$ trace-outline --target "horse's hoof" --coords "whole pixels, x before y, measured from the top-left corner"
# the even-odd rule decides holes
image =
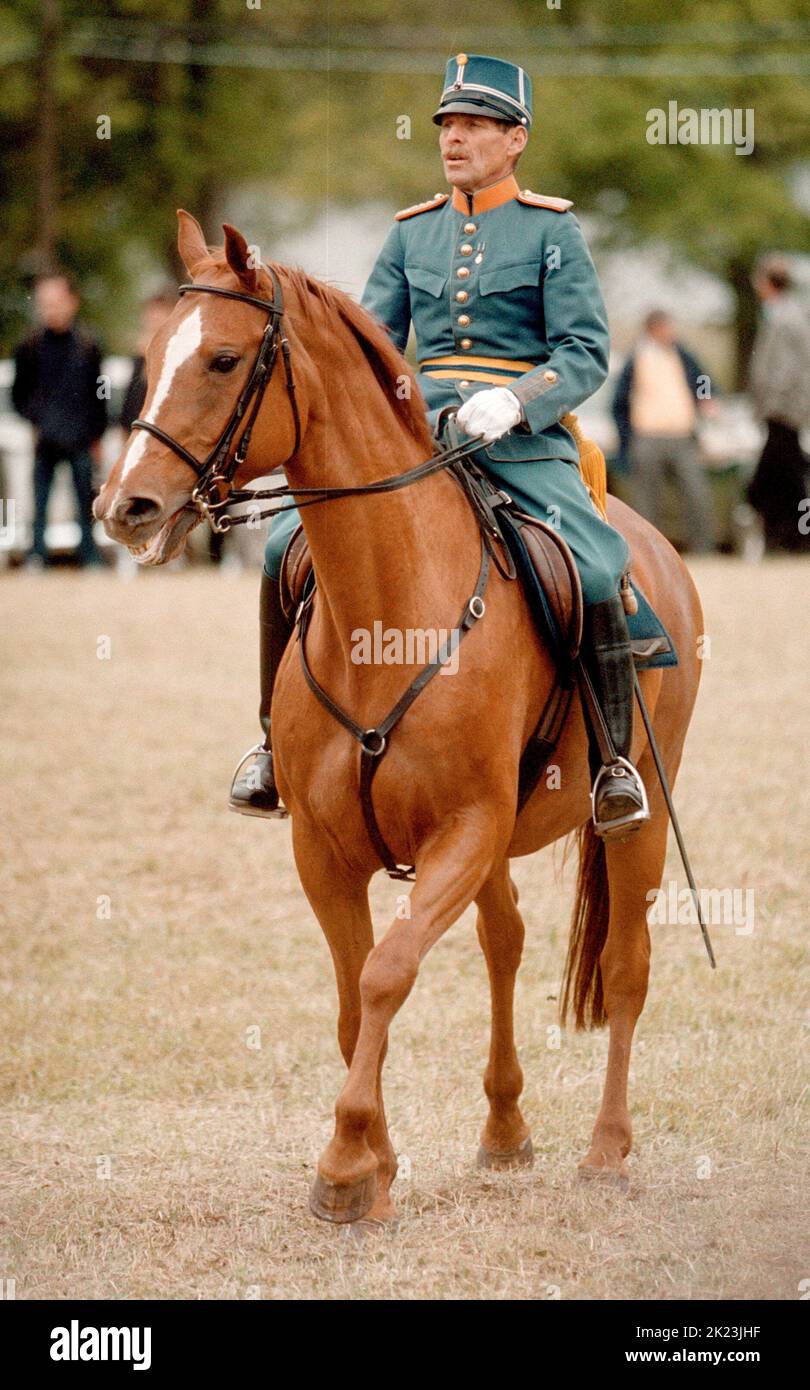
[[[333,1223],[342,1224],[358,1221],[367,1215],[373,1205],[376,1191],[376,1172],[351,1185],[332,1184],[317,1174],[310,1193],[309,1204],[311,1212],[320,1219]]]
[[[577,1168],[577,1181],[587,1183],[596,1182],[603,1186],[626,1192],[629,1187],[629,1177],[625,1171],[606,1167],[595,1167],[588,1165],[582,1165]]]
[[[479,1169],[504,1170],[533,1166],[534,1157],[533,1148],[531,1137],[527,1137],[517,1149],[506,1152],[499,1152],[490,1150],[481,1145],[477,1154],[476,1164]]]

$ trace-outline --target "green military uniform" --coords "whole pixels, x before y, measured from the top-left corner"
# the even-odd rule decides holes
[[[609,340],[605,309],[594,265],[569,200],[522,191],[513,175],[471,196],[456,189],[398,213],[363,292],[362,304],[384,323],[395,345],[404,352],[413,323],[418,365],[418,383],[433,423],[443,407],[460,405],[472,395],[499,385],[509,387],[523,407],[523,422],[472,457],[526,511],[560,528],[577,561],[587,605],[613,596],[630,559],[626,541],[596,512],[579,474],[576,441],[558,421],[594,393],[607,376]],[[497,59],[465,59],[465,80],[472,72],[483,91],[508,91],[510,75],[523,71]],[[293,511],[274,523],[266,551],[266,571],[277,577],[284,547],[299,517]],[[530,79],[523,73],[523,103],[502,111],[516,121],[530,111]],[[477,109],[467,105],[474,84],[466,81],[452,109]],[[452,101],[453,87],[448,81],[438,118]],[[493,115],[490,96],[482,113]],[[455,60],[448,65],[448,79],[456,66]]]

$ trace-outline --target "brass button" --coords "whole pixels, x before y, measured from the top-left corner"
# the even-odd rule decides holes
[[[469,338],[463,338],[460,342],[460,346],[464,349],[470,349],[472,346],[472,340]]]
[[[558,378],[558,374],[554,370],[548,369],[543,374],[545,380],[549,382],[555,382]]]
[[[463,266],[458,269],[456,273],[458,278],[465,278],[470,276],[470,270],[468,266]]]
[[[468,291],[464,290],[460,290],[456,292],[455,297],[457,301],[462,303],[467,301],[469,297]]]
[[[467,314],[461,314],[458,319],[458,325],[462,327],[466,327],[470,324],[471,320],[470,316]]]
[[[463,229],[466,234],[473,234],[477,229],[477,225],[473,222],[466,222]]]
[[[470,386],[470,382],[467,380],[461,380],[458,385],[462,388],[466,388]]]
[[[465,256],[472,255],[473,250],[472,244],[466,243],[461,245],[459,249],[461,254]]]

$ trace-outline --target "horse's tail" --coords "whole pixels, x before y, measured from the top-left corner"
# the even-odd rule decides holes
[[[597,836],[590,820],[577,831],[579,865],[576,895],[572,916],[567,957],[562,982],[560,1014],[563,1024],[571,1012],[578,1030],[594,1029],[602,1026],[606,1020],[599,960],[607,935],[609,916],[609,893],[604,839]]]

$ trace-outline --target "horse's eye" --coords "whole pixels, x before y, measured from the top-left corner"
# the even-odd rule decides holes
[[[239,358],[235,356],[226,354],[221,354],[214,358],[210,364],[211,370],[219,373],[226,374],[232,371],[238,364]]]

